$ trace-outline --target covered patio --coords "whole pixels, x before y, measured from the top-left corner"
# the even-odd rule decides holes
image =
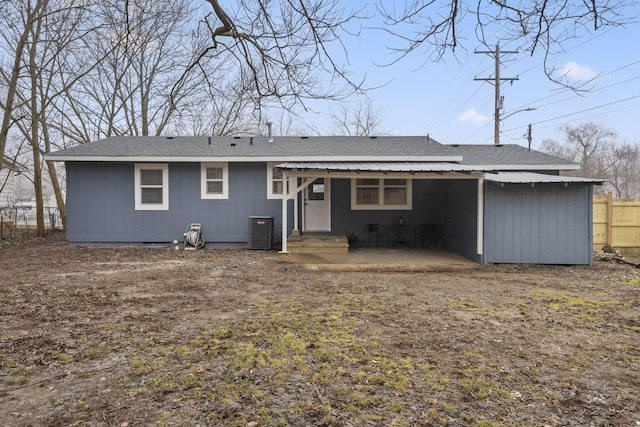
[[[371,244],[377,249],[398,248],[411,249],[412,258],[423,258],[429,254],[416,247],[417,238],[421,240],[421,246],[443,246],[452,253],[463,255],[469,259],[480,263],[482,254],[483,204],[482,194],[484,173],[474,167],[445,162],[293,162],[277,165],[282,171],[288,190],[282,206],[282,253],[319,252],[332,252],[327,245],[335,240],[336,252],[349,253],[352,259],[357,258],[356,254],[368,247],[371,239],[370,223],[387,230],[385,235]],[[353,186],[355,181],[374,181],[398,183],[405,186],[401,190],[407,204],[364,208],[354,207],[356,190]],[[310,205],[318,203],[318,199],[325,202],[326,207],[321,216],[320,227],[310,227]],[[418,230],[426,226],[433,226],[438,228],[438,242],[425,242],[425,237],[417,237]],[[301,247],[301,243],[313,237],[319,238],[316,249]],[[345,237],[356,237],[357,244],[346,245]],[[290,220],[292,232],[288,234]],[[452,238],[445,240],[445,233]]]
[[[371,225],[380,225],[387,231],[380,245],[376,239],[376,250],[405,247],[413,257],[431,263],[432,253],[420,251],[416,230],[421,227],[434,225],[441,228],[443,238],[433,246],[443,246],[449,253],[479,263],[592,264],[591,208],[592,186],[599,180],[524,171],[496,172],[489,166],[474,166],[440,162],[300,162],[278,164],[289,187],[282,203],[282,253],[290,253],[288,242],[301,236],[355,237],[359,244],[348,246],[349,259],[357,259],[356,252],[371,241]],[[367,193],[371,186],[378,201],[386,197],[389,189],[392,197],[389,204],[360,204],[360,196]],[[320,215],[311,209],[311,205],[324,207]],[[400,203],[392,198],[399,194]],[[292,230],[290,237],[286,230]],[[359,261],[367,263],[366,258]]]

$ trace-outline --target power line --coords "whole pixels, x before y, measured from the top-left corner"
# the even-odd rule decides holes
[[[612,31],[615,28],[611,27],[599,32],[595,35],[575,45],[568,49],[564,49],[560,52],[552,55],[544,61],[538,62],[527,69],[518,73],[518,75],[523,75],[545,64],[548,60],[552,60],[564,55],[580,47],[588,44]],[[529,102],[525,105],[532,105],[536,103],[562,94],[568,91],[574,92],[570,87],[564,87],[555,93],[547,96],[535,101]],[[597,80],[617,72],[634,65],[640,62],[640,60],[638,60],[608,72],[597,76],[592,80]],[[514,62],[517,63],[525,58],[521,57]],[[514,109],[522,108],[525,106],[523,106]],[[564,101],[569,98],[563,98]],[[550,105],[549,103],[544,105]]]
[[[447,103],[439,108],[440,115],[433,120],[428,128],[431,134],[438,134],[443,127],[448,125],[451,117],[445,114],[446,111],[452,110],[460,97],[465,94],[468,94],[467,88],[470,86],[471,82],[467,77],[463,77],[464,85],[456,85],[455,95],[447,98]],[[448,88],[451,88],[461,72],[465,68],[464,66],[460,68],[449,82]],[[470,94],[461,104],[463,105],[467,103],[480,88]],[[482,65],[482,63],[477,63],[471,72],[476,72]],[[487,67],[480,72],[484,72],[490,67]]]
[[[450,92],[444,105],[440,105],[430,120],[424,120],[430,122],[429,130],[432,134],[436,134],[444,129],[447,124],[454,120],[456,114],[452,111],[463,107],[477,94],[478,90],[470,91],[468,89],[470,79],[456,86],[455,81],[469,75],[469,71],[473,72],[478,70],[481,66],[474,66],[474,70],[464,65],[470,65],[474,62],[465,61],[462,67],[458,68],[451,79],[447,79]],[[554,53],[546,52],[545,60],[538,55],[520,55],[515,60],[509,61],[509,68],[516,64],[520,64],[530,58],[534,60],[534,64],[517,73],[519,75],[530,72],[538,68],[543,64],[553,61],[597,40],[609,34],[615,28],[609,27],[596,32],[585,38],[580,39],[569,47],[562,46],[561,50]],[[575,98],[575,92],[572,97],[561,97],[567,90],[571,92],[571,88],[562,87],[550,95],[525,104],[539,107],[558,103]],[[598,80],[638,64],[640,60],[637,60],[597,76]],[[640,76],[600,88],[590,91],[593,92],[628,83],[640,78]],[[520,43],[512,44],[513,40],[504,42],[505,47],[510,46],[526,50],[526,43]],[[464,143],[479,133],[486,130],[486,124],[464,139]],[[549,103],[539,104],[545,101],[559,96],[563,99]],[[502,92],[510,97],[509,88],[502,87]],[[459,127],[450,131],[447,138],[459,131]],[[578,116],[589,109],[573,113]],[[553,118],[543,121],[546,122],[561,119]],[[479,44],[478,50],[487,45]],[[496,36],[501,27],[491,37]],[[490,98],[486,101],[490,103]]]
[[[494,130],[494,144],[499,146],[500,140],[500,110],[502,109],[503,101],[503,97],[500,96],[500,86],[502,81],[514,81],[520,79],[517,77],[500,77],[500,57],[501,53],[508,54],[515,54],[519,51],[500,51],[499,44],[496,44],[495,51],[476,51],[473,53],[493,54],[495,62],[495,76],[486,78],[474,78],[474,80],[487,81],[493,81],[495,89]]]
[[[636,76],[628,79],[595,89],[588,91],[591,93],[597,92],[606,89],[620,85],[640,78],[640,76]],[[540,102],[554,97],[560,95],[565,92],[572,90],[566,87],[564,90],[530,102],[526,105],[534,105]],[[625,65],[617,69],[607,73],[601,75],[597,77],[599,79],[617,72],[634,65],[640,63],[640,59],[631,63]],[[542,107],[555,104],[561,102],[575,98],[575,94],[571,95],[573,96],[563,98],[549,103],[543,104],[538,104],[538,107]]]
[[[633,105],[606,111],[602,113],[601,112],[565,121],[562,123],[568,123],[575,122],[579,120],[584,120],[589,119],[595,117],[599,117],[603,114],[608,114],[633,108],[640,106],[640,104],[633,104]],[[541,126],[537,129],[546,129],[554,127],[558,125],[558,123],[554,123]],[[516,130],[515,129],[510,130]]]
[[[561,119],[575,115],[580,114],[591,111],[628,101],[634,99],[640,98],[640,95],[633,96],[618,100],[608,103],[593,107],[582,110],[569,113],[563,115],[548,119],[542,120],[532,124],[537,125]],[[505,130],[508,131],[516,130],[518,128],[513,128]]]

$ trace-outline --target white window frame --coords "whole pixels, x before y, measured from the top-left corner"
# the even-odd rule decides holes
[[[136,163],[134,167],[135,205],[135,210],[169,210],[169,168],[167,163]],[[158,169],[162,171],[162,185],[159,187],[162,188],[162,203],[142,203],[142,197],[141,172],[143,170],[158,170]]]
[[[357,180],[363,177],[351,179],[351,210],[412,210],[412,180],[407,178],[394,178],[390,177],[384,178],[363,178],[366,179],[378,179],[378,204],[357,204]],[[384,179],[406,179],[406,185],[407,199],[405,204],[384,204]]]
[[[229,199],[229,182],[228,163],[224,162],[218,162],[214,163],[201,163],[201,199]],[[207,175],[206,173],[208,168],[222,168],[222,193],[207,193]]]
[[[267,162],[267,199],[282,199],[285,195],[288,190],[288,180],[283,179],[279,180],[273,178],[273,171],[280,162]],[[282,181],[283,185],[282,184],[283,192],[281,194],[273,192],[273,183],[278,181]]]

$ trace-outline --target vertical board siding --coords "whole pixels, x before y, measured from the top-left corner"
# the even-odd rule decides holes
[[[441,224],[445,230],[445,247],[473,260],[492,263],[590,264],[592,260],[591,185],[506,185],[502,187],[492,183],[484,183],[484,256],[477,255],[477,180],[421,179],[412,180],[413,210],[351,210],[351,179],[332,179],[332,234],[356,234],[359,246],[365,246],[368,236],[367,223],[378,223],[390,227],[390,244],[395,238],[394,226],[401,216],[411,228],[405,237],[413,241],[413,227],[427,223]],[[229,199],[201,199],[200,163],[169,163],[169,211],[136,211],[134,204],[134,162],[67,162],[67,204],[68,214],[67,237],[71,242],[118,243],[168,243],[175,239],[181,241],[189,223],[200,223],[208,245],[221,247],[248,246],[248,216],[268,216],[274,218],[273,236],[277,240],[282,233],[281,200],[267,198],[266,163],[229,163]],[[293,201],[290,201],[288,224],[290,234],[293,224]]]
[[[331,233],[340,235],[353,234],[358,237],[357,246],[362,247],[366,246],[368,238],[368,223],[375,223],[389,227],[390,238],[391,242],[381,242],[381,246],[393,243],[396,237],[393,225],[398,224],[401,215],[405,223],[411,226],[405,237],[413,243],[415,226],[426,223],[434,223],[444,225],[443,192],[438,180],[412,180],[412,210],[351,210],[351,179],[332,179],[331,184],[332,228]]]
[[[202,232],[208,244],[226,246],[245,246],[248,241],[248,217],[254,215],[274,217],[274,236],[281,231],[281,201],[266,199],[266,163],[237,163],[229,165],[229,199],[200,199],[200,163],[169,163],[169,211],[135,211],[134,206],[134,163],[67,162],[68,231],[67,238],[73,242],[118,243],[170,242],[175,239],[181,241],[189,223],[202,223]]]
[[[450,180],[440,181],[445,193],[445,215],[446,221],[445,228],[446,248],[472,260],[479,261],[477,251],[477,179],[471,180]]]
[[[499,186],[489,182],[485,186],[485,228],[484,263],[584,264],[592,264],[591,242],[591,185],[571,185],[537,184],[533,187],[525,184]]]

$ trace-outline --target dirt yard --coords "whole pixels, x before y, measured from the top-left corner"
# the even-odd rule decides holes
[[[59,239],[0,242],[0,426],[479,426],[640,426],[640,270],[631,266],[600,262],[592,267],[499,265],[427,272],[325,271],[279,262],[275,252],[236,250],[175,251],[167,249],[83,247],[70,245]]]

